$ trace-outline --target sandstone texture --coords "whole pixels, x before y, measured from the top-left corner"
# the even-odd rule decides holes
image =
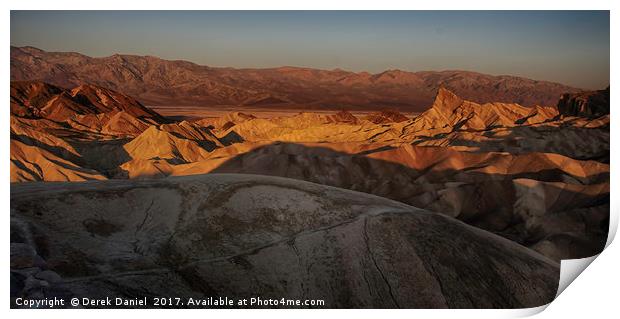
[[[15,185],[11,190],[12,252],[11,274],[16,287],[24,287],[13,296],[55,296],[90,297],[171,296],[189,297],[226,296],[233,298],[247,298],[258,295],[265,298],[322,299],[329,308],[509,308],[535,307],[550,302],[556,294],[560,265],[537,253],[513,242],[445,216],[372,195],[317,184],[274,177],[236,174],[211,174],[142,181],[119,181]],[[46,269],[25,273],[36,253],[45,259]]]
[[[377,75],[296,68],[245,70],[211,68],[180,61],[166,61],[151,57],[121,56],[92,58],[77,54],[44,52],[33,48],[12,48],[12,78],[36,77],[46,81],[11,81],[10,121],[11,231],[11,297],[37,298],[170,296],[201,297],[324,299],[328,308],[518,308],[539,306],[550,302],[557,292],[560,260],[588,257],[602,252],[608,235],[610,202],[610,138],[609,89],[595,92],[577,92],[545,83],[473,74],[388,71]],[[200,101],[259,107],[306,105],[303,112],[264,117],[237,110],[216,117],[182,120],[161,116],[131,96],[144,101]],[[434,91],[422,113],[414,114],[409,111],[426,97],[418,86]],[[545,100],[559,89],[568,93],[550,103],[529,103]],[[314,112],[310,105],[320,108],[335,101],[341,103],[331,111]],[[459,82],[474,83],[468,90],[453,89]],[[383,98],[388,95],[405,103],[395,106]],[[472,92],[487,92],[472,98]]]

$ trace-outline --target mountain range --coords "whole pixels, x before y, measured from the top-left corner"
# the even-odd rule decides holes
[[[259,69],[241,69],[204,66],[186,61],[166,60],[151,56],[123,55],[117,54],[107,57],[96,58],[73,52],[48,52],[32,47],[17,47],[11,46],[11,80],[39,80],[65,88],[71,88],[84,84],[94,84],[130,95],[147,105],[156,106],[223,106],[270,107],[309,109],[330,109],[375,110],[390,108],[408,112],[422,112],[430,106],[439,87],[445,87],[465,99],[478,103],[496,102],[517,103],[527,107],[555,105],[563,93],[578,93],[583,90],[556,83],[503,75],[497,76],[465,71],[432,71],[410,72],[399,70],[389,70],[379,73],[355,72],[294,67],[286,67]]]
[[[586,91],[514,77],[496,77],[468,72],[416,72],[391,71],[375,74],[291,68],[242,70],[201,66],[192,63],[137,56],[88,57],[77,53],[51,53],[32,48],[12,48],[10,97],[11,255],[11,307],[17,298],[105,298],[173,295],[185,298],[211,296],[322,299],[332,308],[520,308],[544,305],[556,297],[561,260],[596,256],[606,245],[610,219],[610,90]],[[176,106],[191,102],[211,111],[185,118],[163,115],[145,105],[161,104]],[[266,116],[268,110],[280,108],[289,110]],[[314,113],[311,108],[335,108]]]

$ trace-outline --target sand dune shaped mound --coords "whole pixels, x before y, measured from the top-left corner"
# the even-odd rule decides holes
[[[45,126],[46,123],[38,123],[34,125],[28,122],[22,122],[18,117],[11,116],[11,121],[10,128],[12,140],[16,140],[28,145],[37,146],[42,148],[61,157],[70,159],[79,157],[80,155],[76,149],[69,143],[63,139],[51,134],[45,132],[46,130],[37,126]],[[55,128],[59,127],[53,126]]]
[[[559,278],[559,265],[532,251],[500,237],[444,216],[371,195],[321,185],[281,178],[232,174],[217,174],[144,181],[118,181],[60,184],[21,184],[11,188],[12,246],[29,245],[41,256],[48,268],[63,278],[41,293],[49,297],[61,291],[64,296],[125,297],[170,295],[181,297],[227,296],[233,298],[245,298],[258,295],[264,298],[323,299],[327,308],[514,308],[533,307],[549,303],[555,296]],[[19,281],[20,268],[12,268],[12,274]]]
[[[83,168],[69,161],[59,157],[40,147],[28,145],[16,140],[11,139],[10,145],[11,149],[11,169],[10,167],[11,182],[42,181],[75,181],[98,180],[105,180],[107,178],[95,170]]]
[[[95,170],[82,167],[85,163],[80,149],[74,146],[71,142],[47,132],[65,128],[52,121],[42,120],[26,120],[11,115],[11,182],[36,181],[81,181],[93,179],[106,179],[101,173]]]
[[[118,178],[147,178],[164,177],[172,174],[187,163],[198,163],[213,155],[209,152],[224,146],[220,140],[207,129],[185,121],[178,124],[164,124],[158,127],[153,126],[123,147],[130,159],[118,167],[113,175]]]
[[[149,123],[138,119],[129,113],[122,111],[120,111],[111,116],[109,120],[103,126],[101,130],[102,133],[113,135],[124,135],[135,136],[141,133],[149,127]]]
[[[195,162],[208,157],[209,151],[198,143],[198,141],[183,138],[171,132],[163,130],[153,125],[143,132],[133,140],[123,146],[123,147],[132,159],[168,159],[173,161],[188,162]],[[211,146],[215,147],[215,143],[211,141]]]
[[[190,139],[198,141],[209,141],[213,143],[216,147],[222,147],[223,145],[211,131],[199,125],[185,121],[179,123],[169,124],[163,124],[159,126],[160,130],[166,131],[174,134],[175,135],[186,139]]]

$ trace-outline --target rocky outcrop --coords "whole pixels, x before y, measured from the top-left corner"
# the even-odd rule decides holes
[[[418,123],[414,124],[419,130],[430,129],[443,129],[447,132],[458,130],[484,130],[496,127],[510,127],[527,124],[539,123],[552,119],[557,115],[557,111],[551,107],[525,107],[517,104],[495,103],[480,104],[464,100],[460,98],[452,92],[445,88],[441,87],[438,91],[433,104],[430,109],[423,113],[414,120]]]
[[[138,118],[151,120],[155,123],[164,121],[163,117],[151,110],[145,107],[136,100],[124,94],[93,85],[82,85],[69,91],[46,83],[34,81],[12,81],[11,86],[11,100],[13,115],[20,116],[28,115],[32,117],[39,117],[46,118],[61,122],[67,120],[75,115],[98,114],[114,114],[121,111]]]
[[[243,173],[279,176],[314,182],[374,194],[456,218],[476,227],[490,231],[535,250],[554,260],[586,257],[600,252],[605,242],[609,212],[609,115],[596,118],[557,116],[557,109],[546,107],[527,108],[519,105],[499,103],[475,104],[443,88],[438,91],[433,108],[414,118],[405,120],[400,113],[377,114],[379,125],[349,113],[304,112],[291,116],[257,118],[251,114],[235,112],[198,121],[158,124],[144,117],[138,118],[128,112],[75,114],[66,122],[15,115],[11,116],[12,163],[11,182],[36,181],[80,181],[92,179],[145,179],[211,173]],[[15,86],[13,100],[35,109],[57,96],[53,88],[45,85],[34,84],[22,90]],[[79,106],[104,110],[115,102],[108,100],[105,90],[97,91],[86,86],[74,91],[96,102]]]
[[[71,95],[73,99],[87,105],[94,107],[97,113],[111,113],[122,111],[136,118],[149,119],[153,120],[155,122],[163,122],[164,120],[160,115],[152,110],[145,107],[139,102],[130,96],[101,87],[90,84],[83,84],[71,90]]]
[[[39,287],[55,279],[58,294],[80,297],[126,297],[155,296],[248,298],[255,295],[267,299],[322,299],[326,308],[519,308],[541,306],[555,298],[559,277],[559,264],[515,243],[442,215],[432,213],[397,202],[366,194],[283,178],[230,174],[216,174],[145,181],[111,181],[104,183],[22,184],[11,187],[12,233],[22,229],[24,234],[12,237],[11,284],[13,297],[24,294],[24,279],[13,275],[31,264],[35,252],[45,260],[46,269],[58,274],[35,272]],[[30,237],[37,237],[33,245],[14,256],[13,251]],[[45,296],[55,296],[47,290]]]
[[[34,243],[26,238],[19,237],[25,234],[22,229],[17,229],[20,225],[12,222],[11,228],[10,261],[10,287],[11,307],[17,308],[16,298],[31,300],[38,300],[58,298],[66,299],[65,304],[73,295],[70,290],[62,287],[62,283],[63,279],[55,272],[50,270],[46,262],[38,253],[34,247]],[[34,305],[28,308],[50,308],[43,305]]]
[[[66,124],[78,130],[113,135],[136,136],[152,124],[158,124],[167,122],[162,116],[145,107],[136,100],[126,95],[103,88],[91,85],[82,85],[72,90],[67,90],[45,83],[33,81],[26,81],[22,82],[11,82],[11,115],[16,117],[32,119],[44,119]]]
[[[21,50],[40,59],[37,69],[12,48],[12,77],[53,70],[54,80],[106,79],[106,85],[123,85],[147,98],[206,97],[201,103],[246,103],[256,106],[308,103],[319,109],[325,100],[339,107],[367,104],[412,107],[417,86],[432,88],[437,80],[442,82],[431,108],[410,119],[398,112],[381,112],[366,118],[347,112],[309,112],[269,118],[236,112],[192,122],[167,122],[134,99],[102,87],[85,85],[69,90],[39,82],[12,82],[11,90],[11,297],[40,298],[157,296],[322,299],[329,308],[518,308],[544,305],[556,295],[560,260],[587,257],[600,253],[607,239],[610,216],[610,116],[600,109],[599,93],[571,97],[559,108],[493,102],[481,104],[448,89],[462,79],[501,91],[520,86],[520,80],[474,74],[412,73],[393,70],[377,74],[290,68],[258,70],[215,69],[149,57],[117,56],[97,60],[76,54],[67,65],[64,54],[53,55],[30,48]],[[543,96],[533,88],[527,95],[537,100]],[[155,82],[163,92],[143,90]],[[186,82],[180,87],[174,85],[177,75]],[[260,91],[267,85],[279,94]],[[332,96],[333,85],[343,85]],[[68,69],[75,77],[63,78]],[[478,93],[477,84],[467,87]]]
[[[11,82],[10,95],[11,98],[10,105],[11,114],[21,117],[32,118],[40,116],[40,110],[54,97],[63,92],[63,89],[43,82],[33,81],[16,81]]]
[[[567,93],[563,94],[556,106],[558,107],[559,113],[565,116],[572,116],[595,117],[610,114],[610,87],[603,90],[583,92],[581,93]]]

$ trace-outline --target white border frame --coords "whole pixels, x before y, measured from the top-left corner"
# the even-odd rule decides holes
[[[201,309],[181,310],[141,310],[9,310],[9,276],[3,276],[0,297],[4,304],[5,315],[29,318],[39,318],[43,316],[74,318],[108,318],[112,316],[147,316],[157,318],[167,318],[172,315],[196,317],[215,316],[219,317],[288,318],[293,316],[297,318],[336,317],[374,318],[385,316],[392,318],[409,318],[417,316],[425,318],[492,318],[529,316],[550,308],[540,315],[547,318],[568,317],[582,317],[595,314],[606,315],[617,313],[618,271],[620,252],[616,244],[606,249],[600,256],[578,261],[569,261],[570,267],[563,260],[562,267],[563,276],[567,273],[578,274],[597,258],[590,270],[580,278],[551,304],[537,308],[510,310],[300,310],[205,310]],[[109,0],[104,2],[59,0],[52,1],[36,0],[18,1],[2,1],[3,9],[1,13],[3,43],[10,44],[10,10],[191,10],[357,10],[611,10],[611,37],[610,41],[611,57],[618,55],[618,44],[613,37],[618,35],[618,1],[588,0],[572,0],[556,1],[524,0],[513,2],[508,1],[458,0],[428,1],[423,2],[386,0],[380,1],[343,1],[315,0],[311,2],[267,0],[258,1],[240,0],[211,3],[196,1],[177,0],[172,2],[159,0],[146,1]],[[0,172],[3,181],[1,188],[6,217],[0,219],[5,235],[1,255],[9,256],[9,221],[8,214],[10,198],[9,189],[9,114],[6,103],[0,119],[6,137],[2,139],[0,161],[5,169]],[[611,170],[611,212],[609,246],[617,230],[619,201],[614,195],[615,186],[619,176],[617,171]],[[6,46],[1,65],[3,83],[2,100],[8,104],[10,80],[10,51]],[[617,128],[611,125],[611,149],[618,149]],[[618,77],[618,65],[611,59],[610,83]],[[8,257],[2,258],[5,269],[10,268]],[[611,163],[617,163],[617,154],[611,152]],[[612,93],[612,105],[615,100]]]

